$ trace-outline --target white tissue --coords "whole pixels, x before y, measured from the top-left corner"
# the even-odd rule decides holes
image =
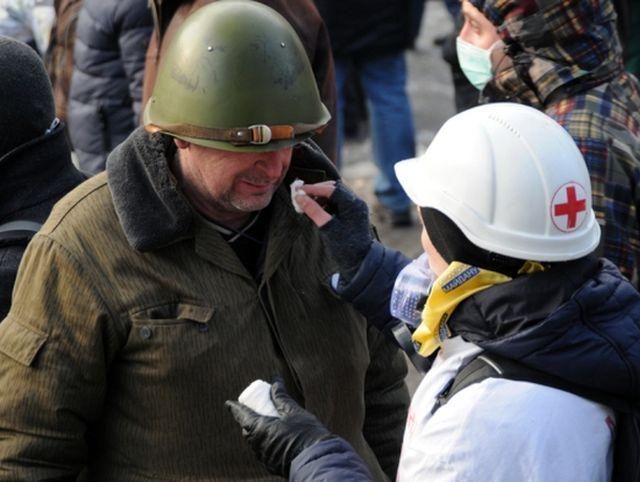
[[[238,401],[246,405],[259,414],[268,416],[279,417],[278,412],[272,401],[270,396],[271,384],[268,383],[262,380],[255,380],[238,396]]]
[[[295,199],[295,197],[298,192],[302,187],[304,185],[304,181],[300,179],[296,179],[290,184],[291,196],[291,201],[294,208],[296,212],[300,214],[304,212],[298,204]]]

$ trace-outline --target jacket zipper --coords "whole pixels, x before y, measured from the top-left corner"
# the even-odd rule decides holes
[[[303,396],[302,384],[301,384],[300,379],[294,368],[289,361],[291,359],[283,343],[278,331],[275,318],[275,313],[273,309],[273,302],[271,298],[271,293],[267,281],[262,281],[258,289],[258,298],[261,306],[270,326],[272,332],[275,338],[277,343],[283,354],[284,360],[291,373],[294,382],[300,394]]]

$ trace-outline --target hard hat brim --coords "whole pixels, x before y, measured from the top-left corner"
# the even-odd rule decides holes
[[[460,228],[468,239],[475,245],[489,251],[520,259],[525,259],[544,262],[558,262],[576,259],[587,255],[596,250],[600,242],[601,230],[592,211],[586,222],[586,226],[583,232],[575,234],[576,242],[572,243],[560,242],[553,240],[538,239],[537,248],[527,248],[528,241],[526,237],[521,239],[519,234],[505,231],[498,229],[494,226],[486,226],[479,223],[462,223],[460,212],[465,207],[451,197],[448,203],[434,202],[434,193],[430,191],[429,186],[433,187],[426,166],[427,161],[425,155],[397,162],[394,167],[399,182],[409,198],[418,206],[434,208],[446,215]],[[509,243],[497,243],[496,239],[506,240],[510,239]]]
[[[394,165],[394,169],[399,182],[406,193],[413,203],[421,207],[427,207],[427,200],[424,194],[424,187],[426,183],[424,164],[420,157],[416,157],[400,161]]]

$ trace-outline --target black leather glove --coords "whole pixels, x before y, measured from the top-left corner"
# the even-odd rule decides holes
[[[333,218],[319,229],[321,234],[327,242],[332,255],[338,266],[341,282],[346,284],[353,278],[373,243],[373,236],[371,228],[367,204],[359,198],[341,182],[338,181],[326,207],[333,214]]]
[[[334,437],[313,415],[302,408],[287,394],[282,380],[277,380],[272,384],[271,393],[271,398],[281,418],[261,415],[240,402],[228,400],[224,403],[243,430],[243,436],[249,444],[257,457],[267,468],[273,474],[288,478],[292,460],[305,449],[321,441]]]

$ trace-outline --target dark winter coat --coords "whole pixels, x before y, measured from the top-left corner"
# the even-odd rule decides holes
[[[65,139],[63,126],[59,125],[53,132],[22,145],[0,158],[0,224],[20,220],[25,220],[43,224],[54,205],[62,196],[84,180],[84,176],[74,168],[71,162],[68,146]],[[9,311],[12,291],[19,264],[25,250],[25,245],[0,246],[0,321]]]
[[[410,47],[413,41],[414,23],[412,16],[412,0],[314,0],[328,28],[333,52],[336,58],[345,57],[372,57],[385,54],[398,52]]]
[[[322,102],[327,107],[333,118],[321,133],[313,137],[315,141],[330,159],[336,160],[336,123],[335,118],[336,94],[334,64],[327,30],[312,0],[258,0],[280,13],[292,26],[300,38],[310,60]],[[151,3],[156,21],[155,30],[149,45],[145,69],[143,104],[151,95],[159,63],[176,30],[190,14],[199,8],[217,0],[153,0]]]
[[[262,276],[256,281],[217,230],[196,215],[167,166],[176,153],[172,139],[159,134],[150,135],[139,128],[110,155],[107,172],[93,177],[62,199],[26,251],[11,311],[0,327],[0,386],[12,388],[0,392],[0,481],[73,480],[86,467],[84,480],[141,482],[151,480],[247,480],[276,481],[254,458],[231,415],[225,410],[224,400],[233,399],[252,381],[282,374],[292,395],[356,448],[378,479],[395,473],[409,400],[404,358],[348,304],[337,300],[327,283],[333,264],[316,226],[293,210],[287,185],[280,186],[272,201]],[[295,148],[289,175],[312,181],[337,175],[329,162],[306,145]]]
[[[542,110],[564,127],[572,136],[584,156],[591,178],[594,211],[602,229],[602,255],[614,262],[625,276],[636,281],[640,267],[640,86],[634,77],[625,72],[616,29],[616,18],[612,1],[577,0],[558,2],[546,2],[534,0],[470,0],[497,28],[506,46],[507,56],[495,67],[495,76],[482,93],[491,101],[512,101],[531,105]]]
[[[635,403],[640,395],[640,294],[609,260],[589,257],[554,267],[549,271],[517,277],[510,282],[494,286],[472,296],[461,303],[448,321],[447,326],[452,332],[492,353],[501,355],[589,390],[594,390],[609,397]],[[329,439],[304,451],[293,461],[290,480],[297,482],[322,480],[370,481],[366,468],[345,441]],[[362,302],[366,296],[374,307],[379,305],[378,295],[386,289],[390,293],[393,282],[379,278],[376,286],[369,286],[370,292],[359,293]],[[394,272],[399,265],[393,256],[388,256],[387,267],[378,266],[377,271]],[[360,276],[375,278],[375,273],[361,272]]]
[[[85,0],[77,20],[74,53],[74,68],[69,95],[68,120],[71,140],[82,170],[93,175],[103,170],[108,154],[134,130],[140,119],[145,55],[153,24],[147,0]]]

